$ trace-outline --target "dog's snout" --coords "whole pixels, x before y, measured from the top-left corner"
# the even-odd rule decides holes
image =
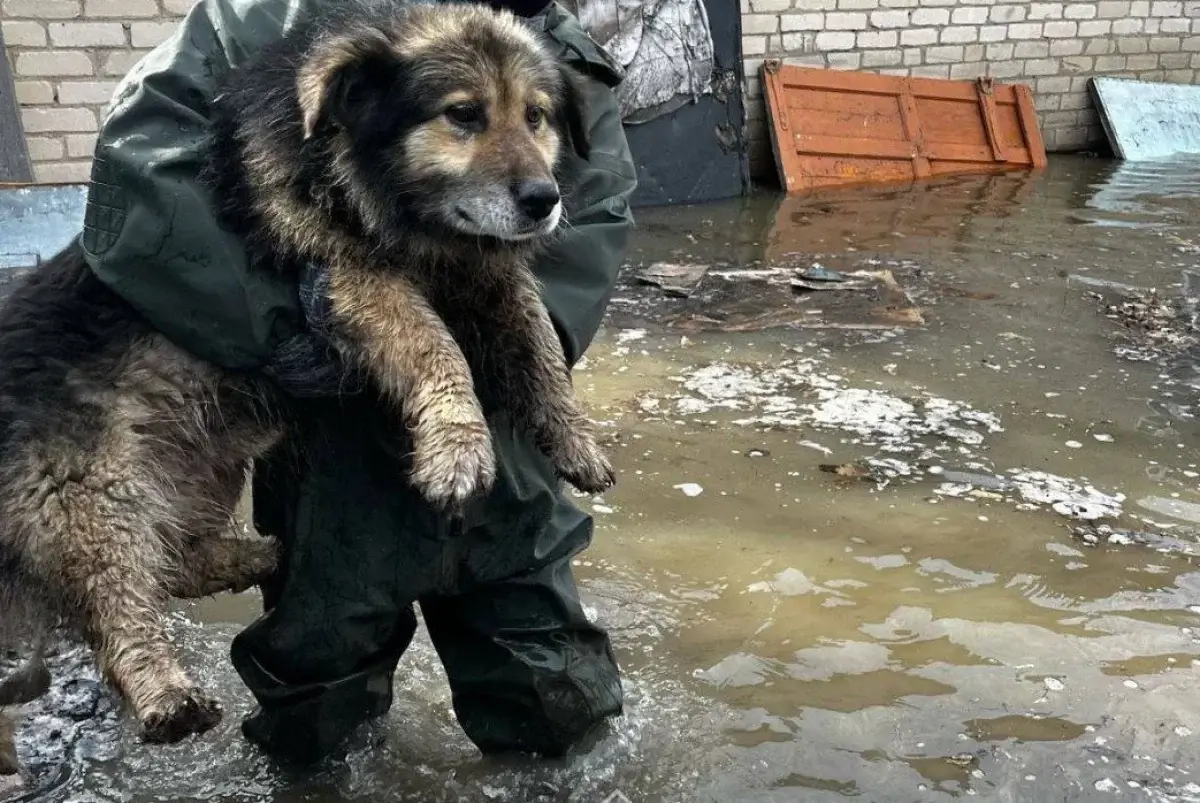
[[[517,202],[523,214],[534,220],[543,220],[551,214],[560,200],[560,195],[557,187],[553,182],[544,180],[530,180],[519,182],[514,188],[514,194]]]

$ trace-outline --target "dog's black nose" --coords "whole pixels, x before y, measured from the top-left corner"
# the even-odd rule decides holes
[[[523,213],[531,219],[539,221],[549,216],[560,199],[559,191],[553,182],[538,180],[520,182],[515,188],[515,195],[517,203]]]

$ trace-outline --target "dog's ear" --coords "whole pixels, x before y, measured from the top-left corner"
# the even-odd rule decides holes
[[[321,122],[328,120],[347,127],[373,110],[372,105],[382,101],[382,89],[391,86],[401,70],[399,59],[386,36],[379,30],[368,30],[329,40],[319,45],[302,67],[297,78],[297,89],[304,139],[311,139]]]
[[[562,84],[562,92],[559,102],[558,119],[565,133],[568,137],[575,151],[582,159],[587,160],[590,155],[590,142],[584,114],[584,91],[581,84],[581,77],[575,68],[561,62],[559,68]]]

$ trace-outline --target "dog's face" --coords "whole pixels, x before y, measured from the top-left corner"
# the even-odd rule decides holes
[[[318,44],[301,72],[298,88],[304,136],[332,142],[341,173],[355,173],[372,206],[399,206],[425,224],[447,232],[513,242],[544,236],[559,226],[563,207],[556,171],[566,148],[583,140],[570,75],[516,17],[481,7],[452,5],[409,6],[384,27],[368,27]]]

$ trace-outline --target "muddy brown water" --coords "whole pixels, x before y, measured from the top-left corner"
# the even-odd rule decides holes
[[[424,636],[401,664],[395,709],[363,733],[349,760],[300,779],[281,774],[241,740],[236,725],[252,704],[225,657],[230,637],[258,611],[253,594],[180,607],[176,629],[187,659],[226,703],[226,720],[216,732],[169,749],[140,746],[120,719],[75,732],[62,769],[34,799],[80,801],[747,801],[924,801],[969,796],[1002,801],[1200,800],[1200,576],[1187,547],[1200,541],[1200,460],[1188,365],[1130,361],[1114,353],[1114,328],[1079,277],[1177,292],[1185,271],[1200,263],[1200,161],[1133,167],[1102,160],[1059,157],[1044,174],[952,179],[901,190],[864,190],[790,201],[770,194],[730,204],[641,212],[634,266],[666,260],[756,270],[785,267],[890,268],[921,310],[925,324],[896,330],[773,329],[737,332],[682,330],[664,323],[667,307],[691,304],[628,281],[576,380],[612,441],[620,485],[602,498],[577,500],[596,513],[596,539],[577,567],[590,609],[610,628],[625,676],[628,709],[611,734],[585,754],[557,762],[482,760],[456,728],[444,676]],[[1112,525],[1171,536],[1182,549],[1162,551],[1135,543],[1089,546],[1072,537],[1073,513],[1099,510]],[[22,748],[31,752],[54,717],[43,705],[27,728]],[[821,465],[865,464],[878,481],[838,478]]]

